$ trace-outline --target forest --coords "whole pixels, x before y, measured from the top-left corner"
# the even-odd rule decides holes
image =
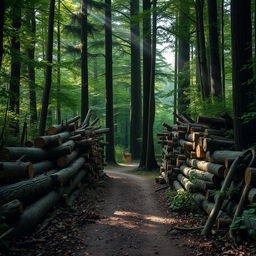
[[[131,152],[133,159],[141,159],[141,166],[145,166],[147,153],[151,162],[146,165],[150,168],[156,166],[154,150],[158,159],[161,152],[154,135],[160,130],[162,121],[171,123],[175,121],[174,113],[184,113],[194,118],[200,114],[218,116],[225,111],[234,117],[237,147],[243,149],[255,142],[253,127],[255,118],[254,103],[254,63],[255,47],[253,2],[243,1],[240,6],[228,1],[187,1],[142,1],[125,2],[120,0],[111,2],[93,1],[41,1],[27,1],[3,1],[1,11],[0,34],[1,90],[1,145],[19,145],[37,135],[43,135],[46,126],[57,123],[79,114],[83,119],[88,109],[92,110],[94,116],[99,116],[101,124],[110,128],[107,162],[122,161],[122,152]],[[25,137],[21,132],[26,127]],[[151,145],[154,141],[155,150]]]
[[[85,176],[91,181],[100,177],[104,165],[118,166],[128,155],[141,171],[151,171],[160,167],[160,176],[157,181],[165,182],[178,191],[188,191],[209,216],[202,234],[209,234],[216,219],[234,226],[239,216],[245,219],[242,209],[246,203],[247,212],[253,204],[253,215],[255,210],[256,196],[255,168],[256,122],[256,2],[248,0],[126,0],[1,0],[0,11],[0,114],[0,169],[11,173],[0,175],[4,180],[2,190],[5,194],[2,205],[16,198],[21,191],[14,188],[16,194],[11,198],[6,191],[11,181],[25,182],[20,178],[29,177],[35,179],[48,170],[51,178],[39,178],[41,186],[36,188],[29,183],[29,192],[44,193],[51,191],[45,201],[36,206],[37,211],[43,211],[44,205],[52,206],[66,193],[70,194]],[[220,217],[224,200],[222,193],[236,186],[241,189],[237,198],[230,197],[231,212]],[[21,194],[27,201],[34,202],[28,194]],[[238,236],[230,229],[231,238],[235,241]],[[19,165],[20,174],[11,167]],[[84,168],[93,171],[88,177]],[[255,216],[251,230],[255,231]],[[213,194],[219,192],[220,196],[216,199]],[[51,189],[59,187],[58,192]],[[55,170],[56,163],[59,171]],[[34,208],[29,214],[33,215]]]

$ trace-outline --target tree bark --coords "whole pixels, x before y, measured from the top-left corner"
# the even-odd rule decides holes
[[[50,174],[52,174],[57,171],[56,170],[52,170],[49,174],[45,175],[44,174],[37,177],[22,181],[9,185],[7,185],[0,187],[1,198],[0,199],[0,205],[4,204],[11,201],[12,200],[17,199],[21,201],[22,202],[30,202],[36,199],[44,194],[50,190],[53,186],[53,181],[51,178]]]
[[[88,7],[86,6],[88,5],[87,0],[81,0],[81,11],[82,15],[81,20],[81,80],[82,84],[81,91],[81,118],[82,122],[84,120],[89,108],[88,85],[88,57],[87,46],[88,28],[87,15],[88,17],[87,11]]]
[[[187,17],[188,14],[189,16],[189,5],[186,1],[180,0],[179,23],[179,37],[178,60],[178,113],[181,114],[185,113],[189,104],[189,101],[186,95],[186,90],[187,92],[189,85],[190,87],[190,63],[189,65],[190,59],[190,28],[189,21]]]
[[[234,127],[235,139],[237,151],[248,148],[256,143],[256,135],[255,131],[256,123],[256,119],[254,118],[245,123],[242,116],[250,112],[254,111],[255,95],[255,84],[253,80],[252,57],[252,38],[251,9],[251,0],[245,0],[243,1],[231,0],[231,21],[232,43],[232,70],[233,92]]]
[[[217,0],[210,0],[212,1],[208,1],[208,15],[209,33],[209,37],[210,59],[210,76],[211,90],[212,96],[217,97],[220,99],[224,98],[223,97],[222,85],[221,78],[221,70],[219,48],[219,36],[218,29],[217,8]]]
[[[151,60],[152,56],[151,55],[151,21],[150,14],[151,4],[150,0],[143,0],[143,10],[145,13],[145,15],[143,15],[143,112],[142,135],[142,146],[141,157],[139,167],[145,167],[146,161],[147,140],[148,128],[149,97],[150,85],[150,78]]]
[[[142,117],[141,102],[141,71],[140,48],[140,24],[138,16],[139,14],[139,0],[130,0],[130,11],[131,21],[130,26],[131,48],[131,111],[130,140],[130,151],[132,155],[132,159],[139,159],[141,151],[141,144],[140,140],[141,136],[141,121]]]
[[[202,98],[205,99],[209,97],[210,95],[209,77],[207,64],[206,51],[205,43],[204,24],[204,17],[203,13],[204,7],[204,0],[196,0],[195,6],[196,10],[196,24],[197,42],[198,58],[200,77],[200,82],[201,86]]]
[[[30,44],[28,45],[27,52],[28,59],[30,60],[30,63],[28,63],[28,68],[29,88],[29,95],[30,105],[29,103],[30,111],[30,122],[33,126],[37,120],[37,115],[36,96],[36,92],[35,71],[35,67],[33,62],[35,61],[35,51],[36,31],[36,27],[35,12],[34,8],[32,8],[27,11],[27,17],[30,30],[31,38]]]
[[[42,106],[40,119],[39,128],[39,135],[44,135],[46,124],[47,115],[49,100],[52,81],[52,63],[53,45],[53,41],[54,33],[53,35],[54,23],[54,22],[55,0],[51,0],[50,2],[49,9],[49,13],[48,34],[47,51],[46,58],[47,64],[46,68],[45,79],[45,85],[42,98]]]
[[[111,4],[111,0],[105,0],[105,71],[106,93],[106,127],[110,129],[110,131],[106,136],[106,138],[109,143],[106,148],[106,162],[110,164],[114,164],[116,163],[115,156],[114,133],[114,128],[113,93],[113,76],[112,71],[113,73],[112,66],[112,17]]]
[[[4,28],[5,12],[5,0],[1,0],[0,2],[1,6],[0,11],[0,70],[2,66],[2,61],[4,52],[3,45],[3,36],[4,38],[3,34]]]
[[[12,27],[14,30],[13,34],[11,38],[11,72],[10,85],[9,90],[11,94],[10,101],[10,110],[15,114],[17,118],[19,118],[20,108],[20,70],[21,66],[20,61],[20,38],[21,16],[21,2],[19,2],[15,1],[12,8]],[[14,136],[17,138],[19,135],[19,119],[16,119],[11,121],[11,125],[14,133]]]
[[[148,128],[147,139],[146,158],[146,162],[145,164],[146,168],[150,170],[158,167],[155,157],[154,143],[153,136],[153,129],[155,113],[155,92],[154,94],[155,88],[155,76],[156,54],[156,43],[157,21],[157,0],[153,0],[153,8],[152,13],[153,11],[152,20],[152,36],[151,55],[151,59],[150,78],[149,93],[149,97],[148,104],[149,102],[148,111]]]
[[[61,48],[61,40],[60,23],[60,5],[61,1],[59,0],[58,1],[58,12],[57,29],[57,107],[56,111],[57,121],[59,123],[61,123],[61,105],[60,101],[61,85]]]

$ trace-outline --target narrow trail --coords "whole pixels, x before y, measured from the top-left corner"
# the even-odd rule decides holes
[[[176,242],[172,241],[170,237],[166,236],[169,224],[174,223],[173,219],[167,217],[158,205],[158,201],[155,198],[154,194],[153,181],[146,177],[136,175],[125,172],[136,167],[134,166],[127,166],[105,171],[110,177],[106,195],[98,206],[100,214],[106,217],[99,220],[94,224],[90,224],[83,230],[81,230],[81,238],[84,238],[87,245],[86,250],[81,250],[76,254],[80,256],[84,255],[103,256],[147,256],[154,255],[183,256],[190,255],[189,252],[182,248],[176,246]]]

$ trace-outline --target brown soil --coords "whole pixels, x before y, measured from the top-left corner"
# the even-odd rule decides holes
[[[155,199],[154,195],[153,180],[144,177],[126,173],[125,170],[131,169],[131,167],[123,167],[112,170],[108,170],[107,173],[110,178],[104,202],[98,205],[101,215],[106,216],[93,224],[81,231],[80,238],[84,238],[88,248],[80,250],[81,251],[75,255],[116,256],[124,255],[141,256],[159,255],[180,256],[190,255],[187,251],[182,248],[177,247],[177,243],[171,240],[167,235],[167,231],[169,226],[174,220],[166,216],[159,206],[159,202]]]

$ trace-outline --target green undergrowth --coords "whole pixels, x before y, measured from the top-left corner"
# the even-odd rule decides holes
[[[202,214],[201,210],[199,210],[198,205],[193,199],[192,196],[191,192],[187,191],[181,191],[177,193],[175,190],[173,190],[169,189],[165,191],[165,197],[168,203],[170,209],[174,210],[175,211],[181,211],[185,210],[186,212],[196,216],[197,215],[198,216]]]
[[[128,173],[138,175],[147,177],[151,179],[154,179],[158,177],[159,175],[159,169],[149,170],[142,168],[144,169],[138,168],[137,168],[127,171]]]

